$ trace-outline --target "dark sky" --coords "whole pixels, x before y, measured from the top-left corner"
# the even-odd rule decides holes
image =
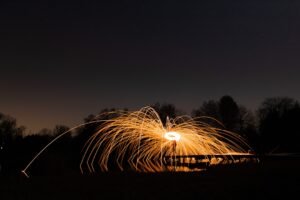
[[[1,0],[0,7],[0,112],[12,115],[30,130],[36,131],[43,127],[51,128],[56,124],[64,124],[72,126],[82,121],[84,117],[91,113],[96,113],[106,107],[113,107],[134,109],[157,102],[168,102],[173,103],[182,110],[188,112],[200,106],[204,100],[217,99],[226,94],[233,96],[238,103],[255,110],[265,97],[288,96],[300,100],[300,1],[277,0],[195,1],[145,1],[141,0],[131,1],[102,1],[48,0],[27,1]]]

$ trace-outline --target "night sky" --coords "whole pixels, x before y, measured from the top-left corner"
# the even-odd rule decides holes
[[[226,94],[233,96],[236,101],[254,110],[266,97],[287,96],[300,100],[300,1],[277,0],[197,1],[141,1],[102,1],[48,0],[27,1],[1,0],[0,7],[0,112],[16,117],[20,125],[25,125],[29,131],[36,131],[44,127],[51,128],[56,124],[77,125],[83,118],[92,113],[97,114],[102,108],[111,107],[135,109],[158,102],[174,103],[179,109],[188,113],[194,108],[198,108],[204,100],[217,99]]]

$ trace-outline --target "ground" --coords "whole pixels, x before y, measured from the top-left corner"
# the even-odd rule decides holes
[[[89,175],[69,174],[57,176],[33,176],[28,179],[23,176],[11,177],[1,177],[0,184],[0,199],[31,199],[40,199],[44,200],[57,199],[69,199],[73,200],[80,199],[177,199],[270,199],[287,199],[288,197],[296,199],[300,190],[300,160],[296,158],[283,159],[271,158],[257,164],[238,165],[212,168],[204,172],[182,173],[160,173],[156,174],[150,173],[105,173]]]

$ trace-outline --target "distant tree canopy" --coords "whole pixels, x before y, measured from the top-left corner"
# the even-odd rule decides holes
[[[228,130],[238,133],[244,137],[250,143],[251,147],[258,151],[259,148],[258,137],[256,128],[255,117],[253,113],[248,109],[244,106],[238,105],[235,101],[231,96],[226,95],[221,97],[219,101],[212,100],[204,101],[200,108],[193,111],[192,114],[193,117],[199,118],[199,120],[204,121],[210,125]]]
[[[240,121],[240,112],[239,108],[237,104],[231,96],[223,96],[219,101],[219,109],[220,119],[227,129],[232,130],[239,130],[240,126],[241,126]]]
[[[0,113],[0,176],[2,172],[4,173],[8,173],[12,170],[10,166],[14,163],[16,163],[16,161],[12,161],[11,158],[15,149],[15,144],[20,138],[24,132],[25,131],[25,127],[21,126],[17,126],[17,124],[16,119],[7,115]]]
[[[21,136],[25,131],[25,127],[22,126],[18,127],[17,124],[16,119],[7,115],[0,113],[0,144],[2,147],[3,148],[15,138],[18,136]]]
[[[152,106],[156,111],[159,115],[161,120],[165,125],[167,117],[171,118],[175,118],[178,114],[180,112],[176,109],[175,105],[166,103],[164,104],[157,103]]]
[[[195,117],[208,116],[219,120],[221,119],[219,111],[219,104],[218,102],[213,100],[208,100],[210,101],[204,101],[201,107],[200,108],[193,111],[192,114]]]
[[[56,125],[53,130],[52,133],[53,136],[56,136],[61,134],[69,130],[70,128],[68,126],[62,125]]]
[[[229,130],[234,131],[242,132],[246,130],[255,128],[255,123],[254,116],[250,110],[243,106],[238,106],[238,105],[231,96],[226,95],[226,96],[221,97],[219,101],[210,100],[208,101],[204,101],[200,108],[193,111],[192,114],[193,117],[211,117],[217,120],[223,124],[225,128]],[[215,125],[217,124],[212,120],[208,120],[208,123],[212,123],[210,124]]]
[[[285,152],[283,151],[292,152],[300,152],[299,142],[300,138],[300,109],[299,102],[293,99],[285,97],[279,97],[275,98],[267,98],[261,105],[258,110],[259,132],[262,137],[262,142],[264,149],[264,151],[269,152]]]

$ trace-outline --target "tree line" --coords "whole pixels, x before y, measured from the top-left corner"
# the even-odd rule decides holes
[[[300,153],[300,148],[298,142],[300,138],[300,105],[297,100],[287,97],[281,97],[267,98],[263,101],[255,112],[253,112],[244,106],[239,104],[230,96],[226,95],[217,100],[212,100],[204,101],[200,107],[192,111],[192,117],[203,120],[210,125],[219,127],[239,134],[246,139],[255,152],[259,154],[278,153]],[[32,135],[25,135],[26,128],[22,126],[18,126],[16,119],[7,115],[0,113],[0,176],[11,174],[18,174],[24,166],[35,154],[56,136],[66,131],[69,127],[62,125],[55,126],[53,130],[47,129],[43,129]],[[95,132],[99,124],[88,124],[77,129],[59,140],[50,148],[45,152],[46,156],[41,156],[37,164],[32,165],[33,170],[36,174],[51,173],[59,174],[66,172],[62,169],[68,169],[68,173],[77,172],[81,156],[81,150],[84,144],[94,131]],[[152,106],[158,113],[164,124],[167,117],[173,118],[182,114],[173,104],[164,104],[157,103]],[[91,122],[95,120],[103,120],[113,118],[117,114],[112,114],[115,109],[104,109],[97,115],[90,115],[83,119],[85,123]]]

